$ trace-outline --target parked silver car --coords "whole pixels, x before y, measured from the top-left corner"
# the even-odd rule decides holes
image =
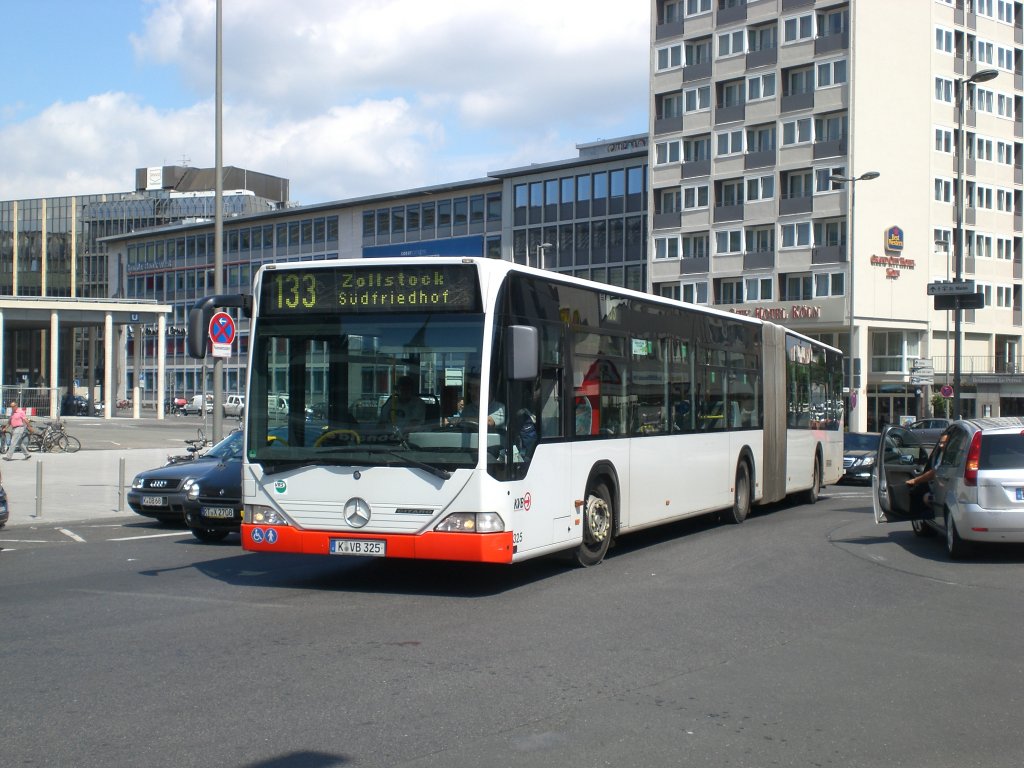
[[[876,522],[911,520],[917,535],[944,534],[948,555],[955,560],[970,555],[971,542],[1024,542],[1024,417],[957,420],[946,429],[935,448],[926,454],[922,445],[891,441],[888,430],[883,434],[873,480],[873,503]],[[907,480],[934,468],[934,478],[914,488],[907,485]]]

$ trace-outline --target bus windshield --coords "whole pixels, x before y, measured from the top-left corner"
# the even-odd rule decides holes
[[[467,392],[481,371],[484,317],[481,312],[450,313],[362,311],[353,313],[306,313],[262,317],[255,330],[247,416],[248,459],[270,472],[307,464],[418,467],[442,477],[457,469],[477,466],[479,419],[461,418]]]

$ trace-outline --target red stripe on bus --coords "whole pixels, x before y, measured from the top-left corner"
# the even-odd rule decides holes
[[[329,555],[331,539],[369,539],[386,541],[387,558],[423,559],[490,563],[511,563],[513,552],[512,533],[474,534],[430,532],[418,535],[343,534],[332,532],[299,530],[294,528],[243,524],[241,531],[243,549],[250,551]],[[273,544],[267,542],[266,532],[272,529],[277,535]],[[252,534],[255,529],[262,531],[261,542],[254,541]]]

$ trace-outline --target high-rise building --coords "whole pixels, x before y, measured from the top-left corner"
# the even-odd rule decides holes
[[[964,415],[1024,414],[1024,377],[1021,373],[1022,295],[1022,236],[1024,232],[1024,5],[1002,0],[652,0],[650,99],[651,291],[775,320],[852,352],[848,423],[858,431],[932,412],[931,396],[953,382],[960,337],[960,391]],[[952,312],[935,310],[928,286],[961,276],[984,295],[985,308],[964,310],[959,335]]]

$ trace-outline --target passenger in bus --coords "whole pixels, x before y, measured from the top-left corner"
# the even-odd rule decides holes
[[[396,381],[396,392],[389,397],[381,408],[378,423],[383,426],[392,426],[403,431],[423,425],[426,419],[426,410],[424,402],[417,394],[415,381],[411,376],[403,375]]]

